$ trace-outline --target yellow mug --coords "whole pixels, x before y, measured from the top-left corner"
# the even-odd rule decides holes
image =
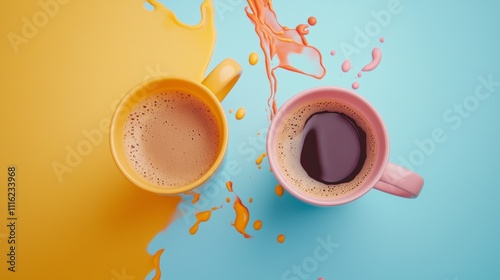
[[[210,73],[201,83],[187,79],[173,76],[157,77],[140,84],[135,87],[127,93],[118,105],[113,115],[110,127],[110,145],[113,158],[117,166],[124,176],[134,184],[143,189],[154,193],[167,195],[185,193],[201,185],[213,175],[223,160],[227,148],[228,138],[228,127],[226,117],[223,108],[220,104],[238,80],[242,71],[241,67],[235,60],[227,58],[213,69]],[[220,139],[213,145],[218,145],[215,159],[207,171],[194,181],[182,186],[170,187],[161,186],[150,181],[140,174],[129,160],[126,153],[124,135],[127,121],[132,111],[142,100],[153,95],[161,93],[166,91],[179,91],[188,93],[204,104],[213,113]]]

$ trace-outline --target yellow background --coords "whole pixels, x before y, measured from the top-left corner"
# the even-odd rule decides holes
[[[142,279],[153,269],[152,258],[146,251],[147,245],[158,231],[165,229],[174,216],[179,197],[164,197],[150,194],[130,184],[115,166],[110,154],[107,128],[114,108],[120,99],[129,89],[148,78],[171,73],[200,81],[210,60],[215,39],[215,34],[201,38],[196,32],[182,29],[169,29],[163,13],[145,10],[142,0],[118,1],[69,1],[41,0],[40,4],[51,2],[52,16],[36,1],[10,1],[1,9],[0,42],[1,63],[0,104],[0,279]],[[7,168],[10,164],[17,167],[17,216],[16,273],[7,270],[7,194]],[[22,35],[26,20],[35,25],[36,31]],[[11,43],[13,33],[27,40],[17,45]],[[191,57],[189,68],[181,64],[186,57]],[[172,40],[172,34],[184,36],[182,40]],[[59,174],[53,169],[58,166]],[[48,15],[45,21],[42,14]]]

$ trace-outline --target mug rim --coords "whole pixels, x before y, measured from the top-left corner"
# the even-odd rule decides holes
[[[332,86],[324,86],[307,89],[295,95],[284,103],[279,109],[270,125],[266,143],[267,157],[272,170],[279,183],[291,194],[297,198],[307,203],[318,206],[335,206],[345,204],[354,201],[362,196],[375,186],[382,176],[389,159],[389,138],[386,126],[377,110],[373,106],[370,102],[360,95],[350,90],[344,88]],[[304,98],[308,96],[313,96],[326,91],[335,92],[336,95],[340,94],[355,99],[369,110],[374,119],[366,117],[366,110],[361,112],[364,118],[370,121],[370,126],[377,132],[373,133],[380,136],[376,139],[377,144],[377,148],[382,147],[383,149],[375,160],[374,167],[370,174],[368,179],[359,186],[348,192],[347,194],[336,197],[319,197],[308,194],[302,191],[294,184],[288,180],[282,171],[277,160],[276,151],[276,143],[279,132],[280,126],[287,118],[293,109],[297,108],[305,102],[299,102]],[[312,102],[319,99],[316,97],[311,97]],[[341,102],[345,102],[345,98],[340,98]],[[374,126],[380,127],[378,131]],[[355,105],[354,108],[358,109]]]
[[[109,136],[109,142],[113,160],[118,168],[125,177],[135,185],[143,189],[157,194],[168,195],[172,195],[184,193],[192,190],[206,182],[217,170],[221,164],[226,154],[228,143],[228,125],[226,116],[222,107],[221,103],[214,94],[205,86],[201,82],[197,82],[190,79],[180,77],[178,76],[170,75],[168,76],[161,76],[153,77],[136,85],[125,94],[114,110],[110,125]],[[150,90],[146,89],[151,85],[157,83],[164,83],[170,81],[177,81],[183,83],[187,83],[197,88],[210,98],[217,109],[212,111],[221,118],[220,132],[221,138],[220,143],[220,147],[215,160],[207,171],[199,178],[193,182],[183,186],[174,188],[170,187],[162,187],[147,181],[138,179],[138,174],[131,174],[125,166],[129,162],[124,162],[118,158],[117,153],[120,148],[123,150],[123,147],[118,147],[117,140],[119,136],[117,131],[119,122],[118,118],[121,110],[125,107],[132,98],[145,90],[148,94],[154,94],[157,89],[156,87]],[[132,102],[134,108],[141,99]],[[177,87],[173,86],[170,88],[174,89]]]

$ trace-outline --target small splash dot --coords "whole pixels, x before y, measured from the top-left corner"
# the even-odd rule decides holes
[[[256,230],[260,230],[262,227],[262,222],[260,220],[256,220],[253,225],[254,229]]]
[[[285,241],[285,237],[284,234],[279,234],[277,238],[277,240],[279,243],[283,243]]]
[[[380,42],[383,43],[385,42],[385,40],[382,36],[382,38],[380,38]]]
[[[354,82],[352,85],[352,88],[356,90],[357,89],[359,88],[359,83],[358,82]]]
[[[243,119],[246,113],[245,108],[242,107],[238,109],[235,115],[236,119],[239,120]]]
[[[282,186],[278,184],[275,188],[275,191],[276,195],[281,196],[283,196],[284,192],[284,190]]]
[[[314,17],[312,16],[308,18],[308,24],[312,26],[316,25],[317,21],[318,20]]]
[[[336,53],[335,49],[334,51],[333,49],[330,53],[331,56],[334,56]]]
[[[249,56],[249,63],[253,66],[257,64],[259,59],[258,54],[254,52],[251,52]]]

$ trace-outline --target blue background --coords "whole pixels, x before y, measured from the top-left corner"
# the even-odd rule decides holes
[[[476,87],[481,85],[479,77],[500,82],[500,42],[498,33],[500,4],[494,1],[460,1],[400,0],[401,13],[391,15],[391,21],[356,54],[352,54],[353,70],[345,75],[341,71],[341,63],[346,57],[339,46],[349,44],[354,46],[355,28],[363,29],[374,20],[372,13],[387,9],[388,1],[296,1],[274,0],[274,7],[281,25],[293,27],[300,23],[306,23],[309,16],[315,16],[319,22],[309,30],[308,41],[322,52],[327,75],[320,80],[283,70],[276,71],[279,81],[277,99],[278,106],[297,93],[312,87],[332,85],[350,88],[353,81],[360,81],[358,93],[368,99],[379,111],[386,123],[391,141],[391,161],[398,164],[409,162],[412,169],[424,177],[425,185],[420,196],[412,201],[373,190],[351,204],[329,208],[322,208],[306,205],[288,194],[278,198],[274,191],[276,181],[265,159],[260,171],[255,163],[257,156],[264,152],[265,132],[269,124],[267,103],[269,88],[258,38],[244,11],[246,0],[214,0],[216,11],[217,42],[209,70],[228,56],[236,59],[243,67],[243,76],[223,103],[226,112],[246,107],[246,117],[238,122],[229,112],[230,142],[226,158],[217,175],[199,190],[203,196],[196,206],[191,205],[189,195],[181,205],[179,217],[165,231],[158,233],[147,249],[153,255],[159,248],[166,248],[161,260],[162,279],[317,279],[321,277],[327,279],[500,279],[500,238],[499,213],[500,149],[497,130],[500,126],[500,84],[481,89],[481,93],[490,95],[480,100],[474,97]],[[247,232],[254,237],[246,240],[231,225],[235,216],[232,204],[225,203],[225,197],[235,198],[225,188],[224,181],[233,180],[235,191],[248,206],[251,217]],[[194,24],[200,20],[199,6],[202,0],[192,1],[161,1],[187,23]],[[376,46],[382,50],[383,58],[379,67],[358,80],[353,77],[371,58],[371,50]],[[197,235],[189,235],[189,229],[194,222],[192,213],[225,204],[221,209],[213,212],[210,221],[201,224]],[[445,133],[445,140],[423,154],[416,142],[431,138],[435,128]],[[248,64],[249,52],[258,52],[261,61],[255,66]],[[252,229],[254,219],[262,219],[263,227],[259,232]],[[333,242],[331,252],[321,247],[320,240]],[[286,235],[286,241],[280,245],[275,239],[280,232]],[[462,115],[455,111],[457,105],[465,106],[468,110]],[[298,267],[302,273],[293,273],[293,266]],[[336,56],[329,56],[330,50],[336,50]],[[385,43],[378,42],[380,37],[385,37]]]

